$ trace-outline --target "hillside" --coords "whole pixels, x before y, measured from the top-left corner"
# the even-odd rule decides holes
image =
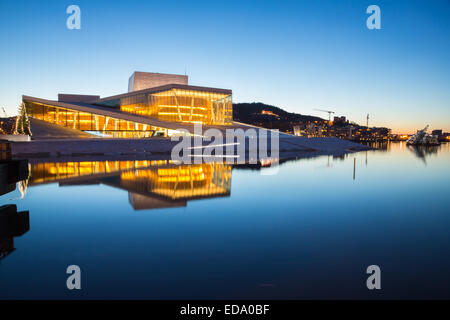
[[[318,117],[293,113],[288,112],[280,108],[262,103],[258,102],[252,103],[233,103],[233,120],[240,122],[272,129],[278,129],[285,132],[292,131],[294,126],[300,123],[304,123],[317,121],[321,122],[325,120]]]

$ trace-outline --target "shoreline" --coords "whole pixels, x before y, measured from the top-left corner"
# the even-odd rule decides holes
[[[92,157],[100,159],[108,158],[119,159],[131,158],[150,159],[161,159],[170,160],[172,149],[181,142],[165,138],[131,139],[109,139],[99,138],[97,139],[68,139],[46,140],[34,140],[27,142],[11,142],[11,150],[12,158],[17,159],[42,159],[46,158],[69,159]],[[269,143],[268,150],[271,155],[274,152],[278,153],[280,158],[286,158],[322,155],[341,155],[361,151],[370,150],[370,147],[348,141],[335,138],[308,138],[285,136],[280,136],[278,149],[271,148]],[[246,138],[246,156],[249,152],[249,139]],[[208,147],[211,143],[207,141],[203,141],[203,148]]]

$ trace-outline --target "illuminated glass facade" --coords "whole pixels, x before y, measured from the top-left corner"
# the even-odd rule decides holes
[[[109,100],[103,99],[97,103],[98,105],[119,108],[124,112],[145,116],[154,117],[158,119],[173,122],[199,123],[210,125],[231,125],[232,121],[232,94],[226,91],[198,90],[187,89],[183,88],[174,88],[157,92],[152,92],[134,93],[115,98]]]
[[[79,130],[98,135],[119,138],[145,138],[157,136],[167,136],[168,129],[156,127],[146,124],[119,119],[112,117],[96,114],[92,112],[82,112],[67,108],[34,102],[26,101],[27,113],[29,117],[44,121],[69,128]]]

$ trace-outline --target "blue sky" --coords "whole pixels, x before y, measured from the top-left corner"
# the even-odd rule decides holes
[[[183,74],[187,70],[191,84],[232,89],[234,102],[249,102],[258,101],[279,106],[289,111],[328,117],[312,109],[317,108],[334,110],[339,115],[346,115],[350,120],[365,124],[366,113],[370,114],[372,125],[392,127],[395,132],[411,132],[426,125],[450,131],[450,0],[418,1],[335,0],[273,1],[150,1],[50,0],[42,1],[0,0],[0,106],[5,106],[9,114],[14,114],[23,94],[55,100],[58,92],[110,95],[126,92],[128,78],[134,70]],[[81,30],[67,30],[66,25],[66,9],[71,3],[81,7]],[[366,26],[366,9],[371,3],[381,7],[381,30],[369,30]]]

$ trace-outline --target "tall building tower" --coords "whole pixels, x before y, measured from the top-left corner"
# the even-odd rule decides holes
[[[157,87],[170,84],[175,84],[188,85],[188,75],[165,74],[161,73],[139,72],[134,72],[129,79],[128,92],[130,92]]]

